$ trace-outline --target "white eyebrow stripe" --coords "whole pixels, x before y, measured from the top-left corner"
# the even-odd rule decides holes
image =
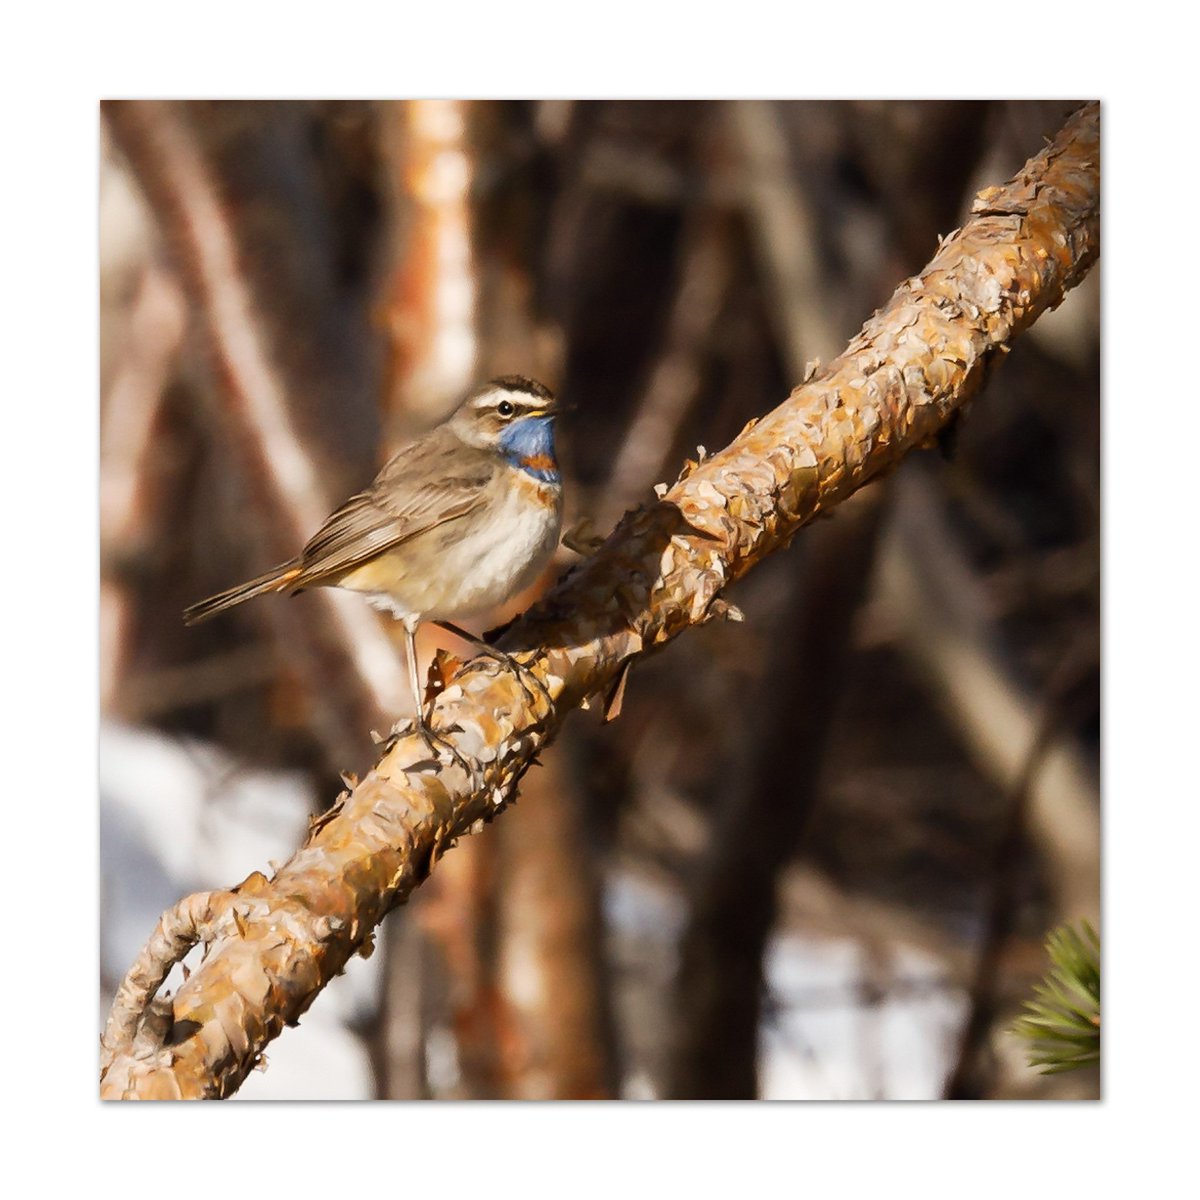
[[[475,408],[494,408],[504,401],[508,401],[518,407],[537,408],[545,406],[548,402],[526,392],[496,389],[482,395],[475,400]]]

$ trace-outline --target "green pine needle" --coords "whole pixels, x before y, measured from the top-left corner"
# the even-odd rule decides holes
[[[1069,925],[1060,926],[1047,937],[1046,946],[1053,966],[1041,984],[1035,988],[1035,999],[1025,1002],[1026,1013],[1012,1025],[1012,1032],[1030,1042],[1029,1065],[1042,1068],[1041,1074],[1051,1074],[1075,1069],[1100,1061],[1100,949],[1098,936],[1085,920],[1082,936]]]

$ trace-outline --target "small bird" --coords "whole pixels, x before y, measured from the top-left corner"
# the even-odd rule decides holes
[[[554,422],[559,406],[550,390],[530,378],[514,375],[495,378],[471,393],[447,420],[391,457],[367,489],[354,495],[333,512],[296,557],[259,576],[191,606],[183,613],[186,624],[195,624],[254,597],[273,592],[296,593],[313,586],[335,586],[364,594],[369,602],[403,622],[418,727],[427,734],[416,662],[415,632],[422,621],[433,620],[505,661],[509,658],[449,622],[497,606],[533,581],[558,546],[562,516],[562,481],[555,454]]]

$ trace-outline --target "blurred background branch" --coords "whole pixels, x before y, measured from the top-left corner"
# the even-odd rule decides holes
[[[248,508],[242,508],[246,540],[269,564],[289,558],[332,509],[335,496],[321,481],[330,473],[312,444],[307,445],[291,409],[291,397],[305,390],[301,379],[285,381],[276,365],[283,356],[272,346],[251,283],[242,271],[237,237],[200,144],[176,106],[153,102],[106,103],[104,113],[116,142],[136,172],[199,315],[212,369],[213,420],[223,435],[227,461],[238,464]],[[386,634],[371,611],[331,588],[313,593],[319,619],[297,620],[292,606],[276,605],[264,611],[301,674],[313,724],[320,732],[335,770],[361,758],[366,746],[363,731],[378,726],[403,703],[402,670]]]

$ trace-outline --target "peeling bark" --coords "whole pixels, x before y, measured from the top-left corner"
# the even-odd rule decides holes
[[[926,443],[983,385],[988,367],[1016,336],[1082,278],[1099,252],[1099,108],[1081,108],[1052,143],[1007,185],[980,193],[969,224],[946,239],[926,269],[904,283],[837,359],[719,454],[693,465],[656,502],[626,515],[600,551],[569,574],[507,633],[502,644],[519,655],[541,690],[492,659],[478,658],[461,666],[436,698],[431,721],[442,740],[432,746],[404,725],[398,726],[374,769],[314,822],[307,843],[269,880],[257,871],[236,889],[199,898],[189,926],[206,938],[206,959],[171,1001],[171,1027],[161,1036],[137,1036],[149,992],[122,986],[102,1042],[102,1097],[221,1097],[233,1092],[283,1025],[294,1024],[351,955],[369,947],[375,925],[422,881],[455,839],[482,828],[510,802],[521,777],[573,707],[610,688],[630,661],[717,614],[720,592],[812,520],[894,466],[905,453]],[[177,951],[176,940],[147,947],[139,962],[150,979]]]
[[[678,1098],[753,1098],[759,1094],[760,1029],[765,997],[765,953],[778,916],[779,884],[787,864],[800,852],[822,786],[830,731],[843,686],[851,630],[874,565],[878,528],[889,505],[887,484],[855,498],[833,522],[814,527],[791,565],[787,600],[763,681],[741,717],[740,753],[746,765],[723,791],[711,845],[690,890],[689,921],[681,940],[668,1094]],[[875,280],[822,270],[816,245],[835,233],[802,184],[806,168],[793,168],[781,107],[761,100],[728,105],[729,126],[745,178],[745,204],[780,331],[785,360],[797,375],[811,356],[831,357],[841,340],[839,314],[864,309],[876,296]],[[957,210],[974,158],[961,154],[942,162],[937,186],[882,189],[885,196],[906,195],[905,205],[879,203],[871,215],[881,228],[878,269],[889,281],[903,269],[915,269]],[[911,105],[942,118],[922,137],[872,139],[895,173],[902,174],[963,115],[960,103]],[[881,229],[896,220],[896,208],[902,208],[908,239]],[[844,112],[844,106],[830,105],[823,116]],[[880,114],[895,115],[897,105],[884,105]],[[923,248],[915,255],[904,248],[916,242]],[[979,115],[970,113],[965,123],[976,126]]]

